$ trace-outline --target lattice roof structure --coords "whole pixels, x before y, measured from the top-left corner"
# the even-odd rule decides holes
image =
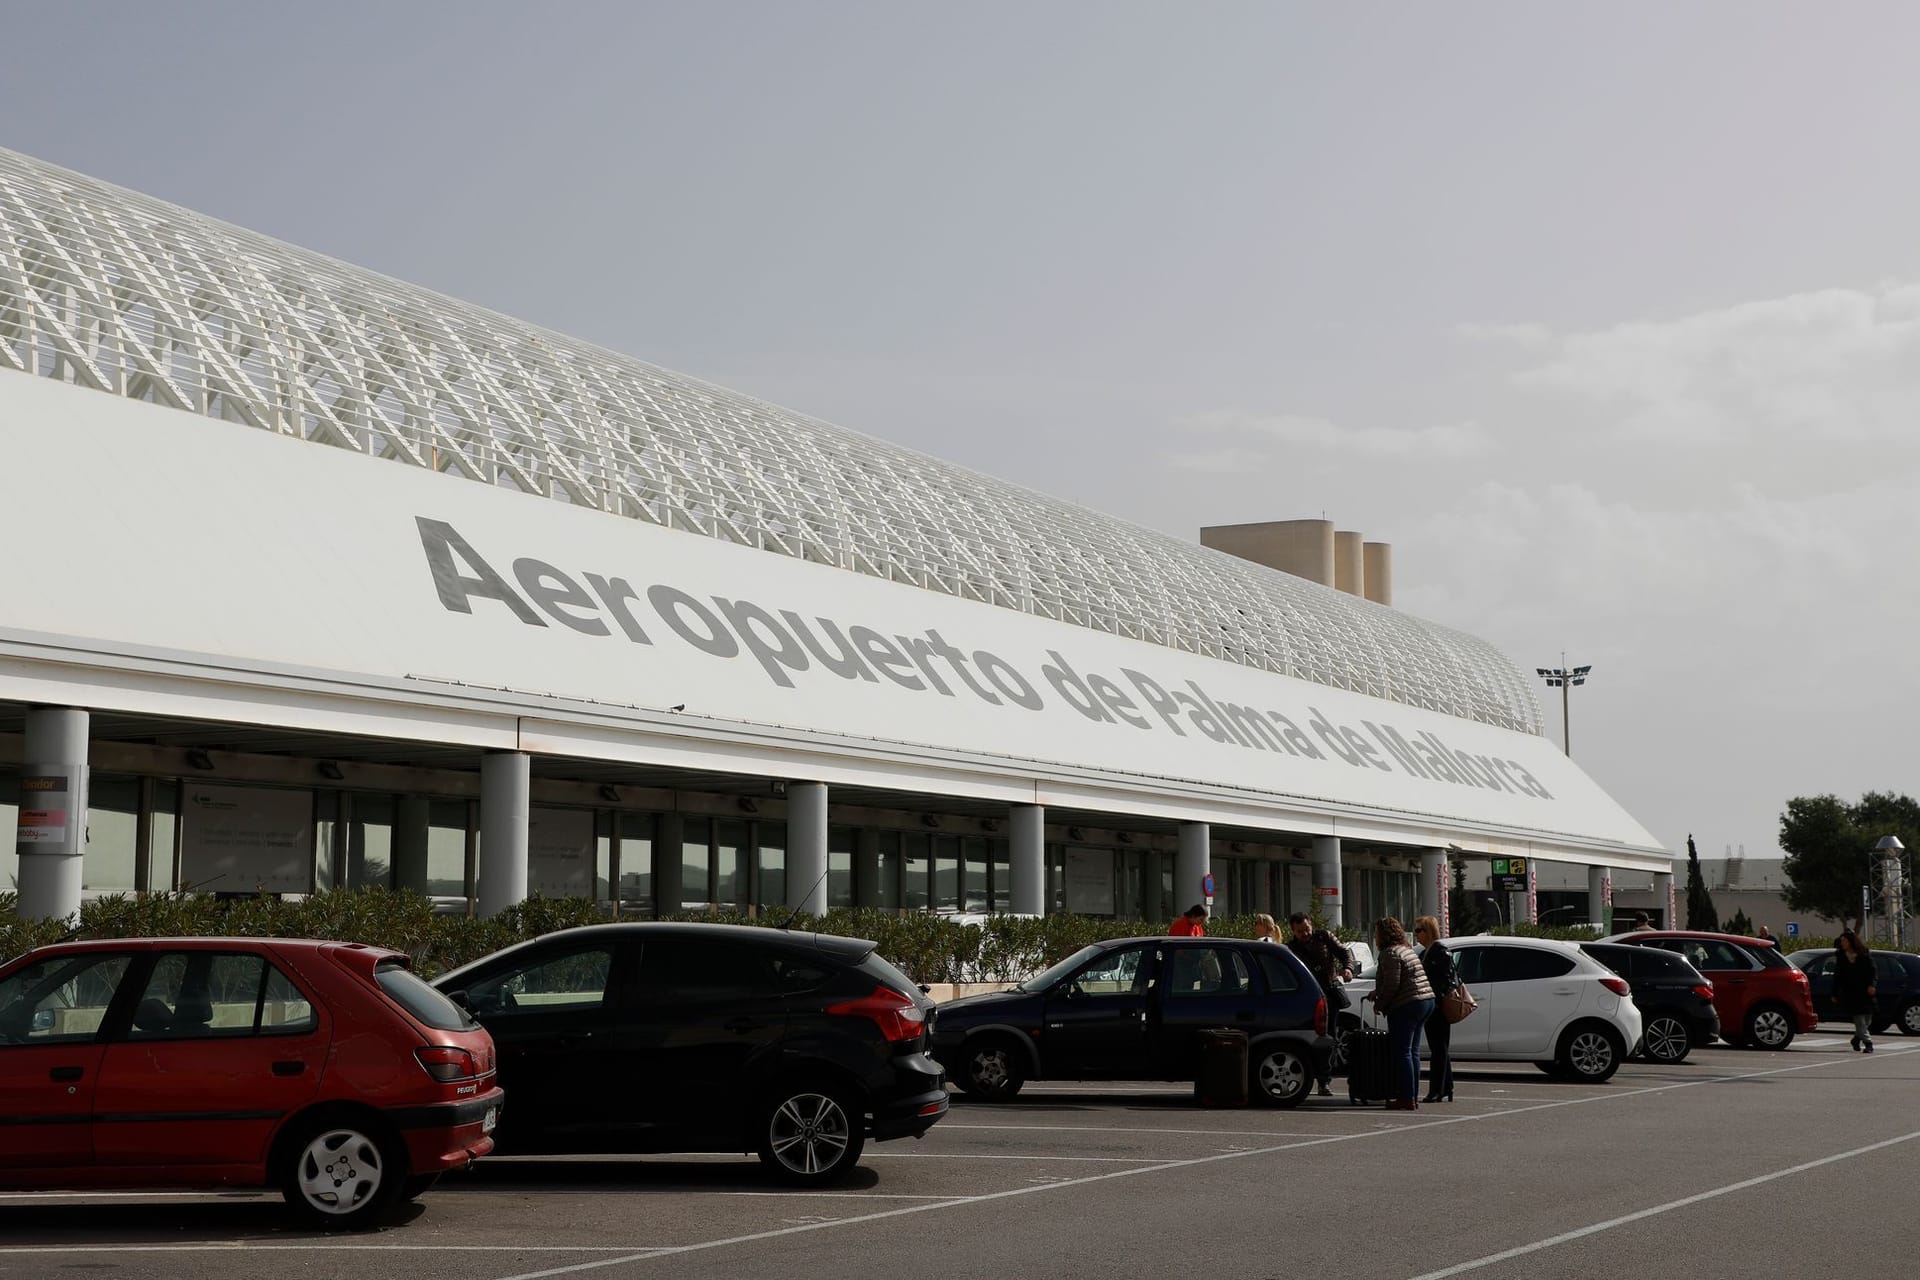
[[[0,366],[794,557],[1525,732],[1540,733],[1539,704],[1521,671],[1484,640],[1430,622],[328,258],[0,148]]]

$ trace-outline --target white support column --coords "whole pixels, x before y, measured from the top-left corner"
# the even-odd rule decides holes
[[[482,756],[481,768],[478,906],[480,916],[491,916],[527,898],[530,801],[530,756],[521,752],[492,752]]]
[[[787,808],[786,895],[788,908],[817,915],[825,913],[827,901],[828,839],[828,789],[825,783],[793,782],[787,787]]]
[[[1015,914],[1042,915],[1046,912],[1044,834],[1045,807],[1034,805],[1013,805],[1009,813],[1009,862],[1011,879],[1009,901],[1010,910]]]
[[[852,884],[855,907],[877,907],[880,903],[880,833],[876,828],[862,827],[855,832],[855,846],[852,867]]]
[[[1210,869],[1211,824],[1200,822],[1183,822],[1179,828],[1174,877],[1174,899],[1168,908],[1170,914],[1178,914],[1203,901],[1203,878]]]
[[[1591,866],[1588,872],[1588,887],[1589,897],[1588,920],[1602,926],[1602,934],[1613,933],[1611,917],[1611,881],[1610,870],[1604,866]]]
[[[1313,871],[1316,893],[1324,903],[1328,925],[1341,928],[1345,923],[1344,897],[1340,837],[1326,836],[1313,839]],[[1324,889],[1332,889],[1330,894],[1318,893]]]
[[[85,709],[33,708],[26,713],[16,848],[18,863],[18,914],[24,919],[66,919],[80,909],[88,816],[90,715]]]
[[[398,799],[393,837],[393,888],[425,895],[428,885],[428,854],[430,823],[429,801],[425,796],[403,795]]]
[[[1654,894],[1656,908],[1665,913],[1664,919],[1659,927],[1667,929],[1685,928],[1685,921],[1680,918],[1676,902],[1673,873],[1654,873]]]
[[[1421,883],[1419,902],[1421,914],[1432,915],[1439,923],[1442,936],[1447,936],[1450,925],[1447,898],[1449,867],[1445,848],[1430,848],[1420,851]]]

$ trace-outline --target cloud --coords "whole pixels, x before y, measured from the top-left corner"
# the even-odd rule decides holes
[[[1423,459],[1466,458],[1481,454],[1492,446],[1489,437],[1474,423],[1403,429],[1341,426],[1323,418],[1283,414],[1259,414],[1232,408],[1191,415],[1177,423],[1179,429],[1197,433],[1221,433],[1239,435],[1270,446],[1264,452],[1241,446],[1223,452],[1260,457],[1272,452],[1272,446],[1381,459]],[[1219,453],[1187,456],[1224,456]]]
[[[1527,349],[1544,349],[1552,346],[1554,339],[1552,331],[1543,325],[1535,323],[1470,323],[1456,325],[1451,332],[1458,340],[1481,345],[1515,347]]]

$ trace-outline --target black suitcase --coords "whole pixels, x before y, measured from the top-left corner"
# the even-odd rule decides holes
[[[1212,1108],[1245,1108],[1249,1099],[1249,1036],[1238,1029],[1221,1028],[1203,1031],[1199,1034],[1200,1060],[1195,1085],[1195,1096],[1201,1106]]]
[[[1383,1029],[1362,1026],[1352,1031],[1349,1039],[1348,1086],[1350,1105],[1388,1101],[1393,1087],[1389,1070],[1389,1033]]]

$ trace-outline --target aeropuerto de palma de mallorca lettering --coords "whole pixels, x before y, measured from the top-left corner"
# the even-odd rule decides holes
[[[1476,885],[1498,857],[1612,903],[1615,880],[1638,885],[1657,918],[1671,910],[1668,851],[1542,735],[1539,706],[1522,672],[1486,642],[1349,591],[1165,535],[349,266],[11,152],[0,151],[0,430],[9,481],[0,522],[0,887],[18,883],[24,911],[64,915],[92,895],[143,889],[296,894],[339,885],[391,884],[490,913],[532,894],[589,896],[638,918],[712,906],[1089,913],[1162,919],[1199,900],[1211,874],[1216,912],[1328,908],[1337,923],[1444,909],[1442,886],[1463,859]]]

